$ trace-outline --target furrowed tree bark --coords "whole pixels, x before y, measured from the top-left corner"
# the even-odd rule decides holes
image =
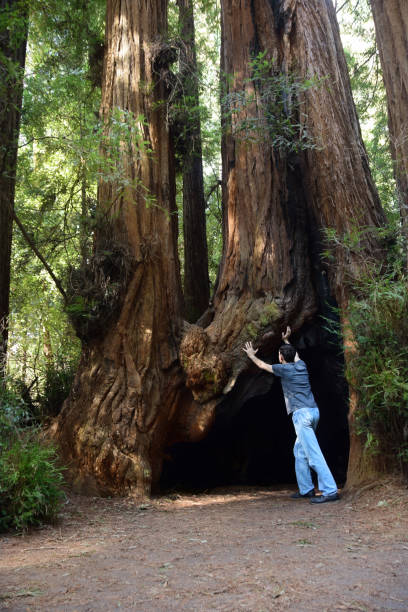
[[[166,0],[157,0],[148,4],[140,0],[129,3],[119,0],[107,0],[106,45],[101,112],[106,128],[105,138],[109,140],[110,118],[115,108],[127,112],[136,122],[139,132],[121,143],[120,158],[124,171],[123,183],[100,182],[98,195],[99,213],[104,222],[97,230],[95,251],[120,245],[128,269],[127,280],[123,285],[117,314],[106,319],[102,333],[84,342],[81,360],[72,391],[57,421],[54,432],[66,461],[70,462],[75,485],[81,490],[89,492],[149,494],[151,485],[161,471],[161,452],[173,408],[178,403],[182,379],[177,354],[181,325],[182,300],[177,249],[177,220],[175,204],[173,155],[165,119],[165,85],[160,76],[168,63],[165,53],[166,19],[167,11]],[[140,144],[140,137],[147,145]]]
[[[224,137],[223,164],[225,223],[225,239],[218,285],[214,300],[214,319],[205,330],[194,326],[184,337],[181,347],[182,362],[195,400],[207,409],[209,428],[215,405],[232,392],[237,403],[259,392],[254,384],[249,392],[247,383],[251,368],[241,351],[244,340],[253,340],[265,356],[279,345],[282,328],[289,323],[295,331],[313,317],[330,294],[334,295],[345,318],[352,284],[359,278],[364,262],[381,259],[381,249],[376,236],[368,229],[384,225],[385,219],[369,170],[366,152],[362,141],[334,10],[331,0],[244,1],[224,0],[222,4],[223,50],[222,63],[227,74],[227,94],[246,91],[252,102],[238,119],[268,121],[260,99],[259,85],[251,73],[249,62],[260,53],[274,62],[271,77],[275,71],[289,75],[294,73],[305,79],[320,77],[324,82],[299,93],[298,120],[303,130],[308,132],[315,146],[302,149],[295,155],[272,149],[266,141],[260,143],[240,141],[234,134],[234,114]],[[340,239],[350,232],[358,232],[355,246],[348,249],[339,244],[334,253],[335,263],[329,266],[322,259],[326,229],[334,230]],[[353,431],[349,473],[350,483],[367,474],[358,438]]]
[[[391,153],[394,164],[394,170],[397,186],[405,250],[405,265],[408,270],[408,4],[403,0],[371,0],[371,4],[375,27],[377,44],[379,52],[387,98]]]
[[[152,69],[159,47],[157,32],[164,32],[165,3],[157,2],[149,12],[139,0],[128,7],[123,2],[109,0],[102,114],[106,118],[115,106],[146,117],[140,128],[154,151],[151,156],[125,144],[120,152],[132,185],[116,193],[114,184],[100,184],[99,204],[107,219],[106,232],[128,254],[128,271],[118,315],[106,319],[104,334],[86,343],[73,389],[57,424],[57,435],[65,455],[75,463],[78,481],[97,491],[149,493],[151,482],[157,481],[164,447],[178,441],[198,441],[210,430],[218,404],[229,402],[236,409],[252,397],[266,392],[273,382],[273,377],[259,377],[241,350],[245,340],[254,340],[264,358],[279,346],[281,330],[289,323],[295,332],[318,314],[331,294],[335,297],[345,320],[353,281],[357,281],[365,262],[381,258],[381,247],[371,228],[381,226],[385,221],[371,177],[357,119],[339,33],[331,0],[290,0],[270,2],[266,0],[224,0],[222,7],[222,65],[225,71],[223,162],[224,247],[213,308],[206,313],[207,326],[189,325],[182,339],[179,353],[185,380],[179,367],[177,351],[181,336],[181,295],[175,246],[174,199],[170,145],[163,114],[164,85]],[[299,90],[296,110],[299,133],[307,130],[314,145],[294,152],[284,147],[274,148],[266,137],[259,141],[239,137],[239,122],[260,123],[268,130],[268,113],[262,98],[263,82],[254,76],[250,62],[260,54],[272,61],[269,76],[297,74],[306,79],[316,75],[325,79],[322,85]],[[332,266],[323,261],[324,230],[334,230],[340,239],[350,231],[356,238],[347,249],[339,239]],[[357,436],[353,433],[349,475],[351,483],[367,473]],[[251,101],[238,112],[229,113],[234,93]],[[292,102],[283,89],[285,117],[293,119]],[[95,247],[103,250],[105,235],[100,229]],[[150,207],[145,206],[146,193],[156,196]]]
[[[361,135],[352,95],[334,9],[330,0],[311,2],[306,8],[306,2],[297,2],[297,12],[290,17],[291,29],[285,40],[295,47],[305,41],[305,51],[291,64],[300,66],[301,74],[308,75],[312,69],[318,77],[328,78],[327,86],[309,89],[304,98],[305,127],[310,130],[319,145],[318,149],[307,151],[302,160],[302,169],[309,208],[321,229],[334,229],[340,239],[346,239],[335,248],[335,260],[329,268],[329,282],[341,311],[346,363],[350,351],[354,350],[354,342],[347,329],[347,309],[349,298],[358,288],[358,279],[374,264],[380,263],[383,258],[383,246],[372,228],[385,226],[386,220],[369,169],[368,161]],[[364,455],[362,444],[354,425],[358,402],[358,380],[350,389],[350,453],[347,484],[351,487],[370,477],[380,466]],[[356,244],[346,244],[353,235]],[[296,29],[296,43],[293,39],[293,25]],[[311,37],[315,42],[313,50],[309,43]],[[318,54],[320,59],[317,65],[313,61]]]
[[[199,104],[198,75],[195,42],[195,32],[193,6],[192,0],[177,0],[179,11],[180,35],[181,39],[180,58],[180,72],[182,83],[182,103],[185,107],[185,120],[182,139],[184,144],[182,157],[183,171],[183,223],[184,245],[184,288],[185,316],[188,322],[195,322],[208,307],[210,295],[208,267],[208,255],[206,235],[206,225],[200,116]]]
[[[7,355],[11,249],[18,145],[23,89],[23,84],[28,28],[28,4],[23,0],[0,0],[0,11],[4,28],[0,33],[0,133],[1,137],[0,152],[0,379],[4,378]]]

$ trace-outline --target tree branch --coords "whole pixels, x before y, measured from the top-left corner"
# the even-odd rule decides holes
[[[205,203],[207,204],[212,194],[218,187],[222,185],[222,181],[221,180],[217,180],[211,187],[205,199]]]
[[[377,46],[375,45],[373,50],[371,51],[367,57],[364,62],[356,66],[356,67],[353,71],[353,76],[357,76],[361,70],[377,53]]]
[[[337,7],[337,3],[335,7],[336,14],[340,12],[349,2],[351,0],[346,0],[338,9]]]
[[[37,248],[33,241],[25,229],[15,212],[13,212],[13,217],[23,236],[27,243],[38,258],[42,263],[54,282],[57,288],[63,297],[65,302],[67,302],[67,296],[65,291],[59,279],[57,278],[48,264]]]

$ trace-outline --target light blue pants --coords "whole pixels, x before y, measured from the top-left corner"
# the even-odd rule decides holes
[[[292,413],[292,418],[297,437],[294,446],[295,466],[296,476],[300,493],[303,495],[314,488],[311,476],[310,467],[316,472],[318,479],[318,487],[323,495],[329,495],[337,492],[337,486],[319,446],[315,433],[316,428],[319,421],[319,411],[317,407],[315,408],[302,408],[297,410]]]

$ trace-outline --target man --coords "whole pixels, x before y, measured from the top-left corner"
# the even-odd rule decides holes
[[[295,349],[288,341],[291,331],[288,326],[286,332],[281,334],[285,344],[279,348],[279,364],[269,365],[255,356],[258,349],[254,350],[251,342],[247,342],[243,349],[247,355],[258,367],[276,375],[280,377],[284,394],[287,412],[291,414],[297,437],[294,445],[295,467],[296,475],[299,491],[291,497],[295,499],[310,498],[310,503],[323,503],[338,500],[337,486],[319,446],[315,433],[319,418],[319,411],[311,389],[306,365],[299,357]],[[310,467],[317,473],[319,489],[323,492],[321,496],[315,496]]]

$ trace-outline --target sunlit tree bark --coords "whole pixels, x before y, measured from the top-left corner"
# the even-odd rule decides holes
[[[100,184],[99,206],[106,219],[106,232],[98,231],[96,246],[103,246],[107,234],[129,254],[127,278],[117,316],[106,321],[103,334],[86,342],[74,387],[58,421],[56,434],[65,456],[73,462],[78,483],[98,491],[147,493],[160,474],[163,449],[177,441],[198,441],[210,430],[218,404],[230,402],[235,409],[253,396],[265,393],[273,378],[259,382],[241,348],[246,340],[254,340],[264,358],[272,355],[280,343],[281,329],[288,323],[298,332],[320,311],[329,297],[335,298],[345,318],[353,280],[358,279],[365,261],[377,260],[382,252],[374,233],[368,230],[383,225],[384,217],[371,177],[352,98],[347,70],[331,0],[244,1],[224,0],[222,7],[222,65],[225,73],[223,161],[224,246],[213,308],[206,313],[206,328],[187,324],[182,335],[181,316],[182,308],[176,249],[172,155],[164,115],[164,87],[160,79],[160,35],[165,33],[165,2],[158,1],[148,9],[140,0],[130,5],[116,0],[108,0],[107,36],[102,111],[107,126],[111,110],[116,107],[147,118],[140,126],[153,151],[152,155],[122,146],[121,155],[133,186],[117,193],[113,183]],[[270,78],[285,74],[288,82],[294,73],[304,80],[319,77],[323,82],[291,93],[298,100],[286,98],[284,86],[276,95],[284,97],[284,119],[296,120],[295,140],[308,131],[307,147],[278,146],[268,126],[270,119],[262,96],[263,86],[250,63],[260,55],[269,61]],[[355,482],[366,473],[358,440],[354,432],[349,477]],[[323,260],[325,230],[334,230],[338,241],[332,265]],[[265,134],[258,139],[243,139],[238,126],[241,121],[263,125]],[[235,93],[251,101],[238,113],[230,112]],[[354,245],[345,249],[341,237],[350,232],[357,237]]]
[[[295,331],[314,316],[321,305],[332,294],[345,315],[352,284],[361,274],[364,262],[379,259],[382,251],[375,236],[368,228],[381,226],[385,220],[369,170],[366,152],[362,141],[334,10],[331,0],[299,0],[242,2],[223,0],[222,5],[223,47],[223,66],[227,75],[227,94],[246,91],[254,103],[244,109],[245,119],[258,120],[268,125],[261,102],[261,86],[251,72],[250,62],[260,54],[272,62],[271,79],[274,73],[295,74],[304,79],[321,79],[321,83],[299,91],[297,117],[300,132],[307,131],[313,144],[294,154],[268,146],[267,138],[260,143],[243,141],[234,134],[234,122],[241,119],[233,114],[224,139],[223,162],[225,221],[225,239],[218,286],[214,301],[214,319],[205,330],[194,328],[185,336],[181,347],[182,361],[186,368],[188,385],[197,401],[208,408],[208,422],[210,426],[215,404],[234,389],[234,402],[239,402],[240,394],[248,399],[248,364],[240,351],[244,340],[255,340],[262,354],[266,356],[279,346],[281,329],[289,322]],[[350,483],[364,477],[361,447],[353,431],[349,476]],[[333,230],[339,239],[331,266],[324,262],[322,254],[326,230]],[[358,237],[355,248],[347,249],[340,242],[349,231]],[[252,394],[259,392],[253,384]]]
[[[375,24],[376,36],[387,97],[391,152],[394,163],[394,168],[398,191],[399,202],[406,252],[406,265],[408,269],[408,3],[404,0],[370,0]]]
[[[73,466],[74,481],[80,489],[91,491],[132,492],[138,495],[149,495],[151,483],[160,472],[162,447],[171,419],[171,410],[177,403],[182,380],[178,363],[178,347],[181,328],[181,292],[177,251],[177,219],[175,206],[173,156],[164,111],[165,85],[161,78],[161,70],[168,67],[162,43],[166,35],[166,0],[160,0],[147,4],[140,0],[130,3],[119,0],[107,0],[106,45],[101,112],[106,128],[105,138],[109,140],[110,118],[117,108],[137,123],[138,133],[145,145],[134,135],[121,145],[121,163],[124,169],[124,186],[104,181],[99,185],[98,204],[101,221],[97,230],[95,250],[120,247],[126,261],[127,279],[122,288],[117,314],[106,321],[97,337],[86,339],[74,386],[58,420],[55,433],[65,459]]]

